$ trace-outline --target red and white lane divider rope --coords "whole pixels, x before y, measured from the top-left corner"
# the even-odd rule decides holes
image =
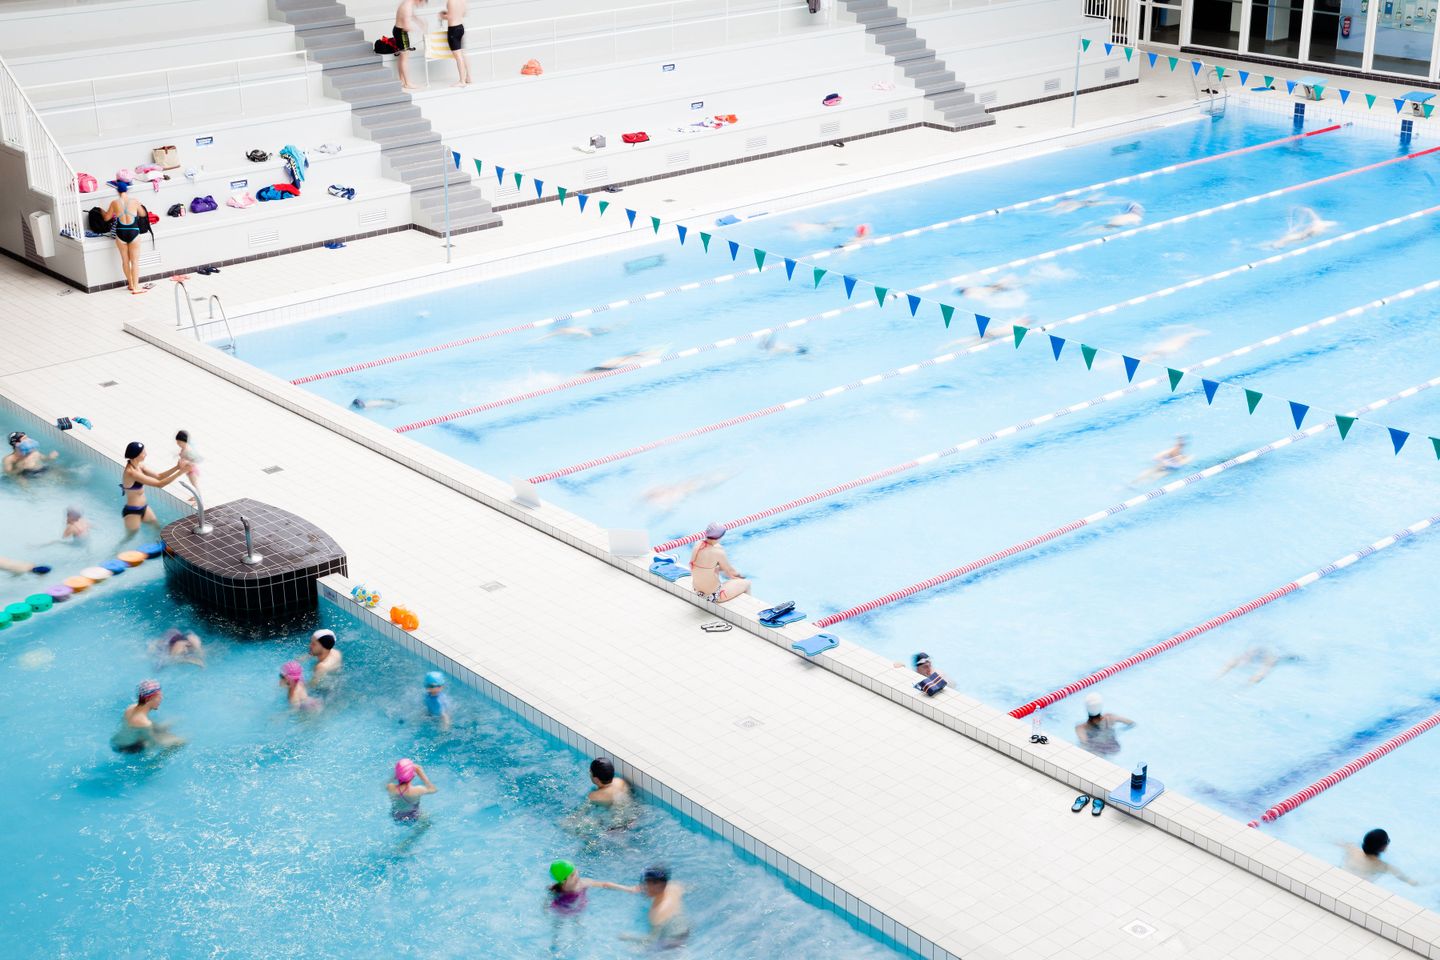
[[[751,268],[562,314],[303,376],[292,380],[291,384],[302,385],[475,344],[511,334],[540,329],[559,323],[565,323],[686,292],[717,285],[764,272],[759,268]],[[1278,146],[1342,129],[1340,124],[1321,129],[1221,153],[1012,204],[893,234],[855,241],[838,249],[832,248],[812,252],[797,258],[797,262],[817,260],[831,255],[942,230],[1010,212],[1160,175],[1173,173],[1190,167]],[[775,260],[765,270],[782,269],[783,261]]]
[[[538,484],[582,472],[704,435],[798,408],[827,398],[932,367],[1012,341],[1000,338],[982,341],[963,350],[955,351],[803,397],[770,406],[593,459],[574,464],[529,478],[529,483]],[[1258,267],[1270,265],[1440,212],[1440,204],[1255,261],[1064,318],[1032,328],[1035,333],[1046,332],[1109,313],[1212,283]],[[403,432],[459,418],[480,410],[474,408],[396,428]],[[534,395],[552,392],[550,388],[543,388]]]
[[[1168,382],[1168,376],[1148,378],[1084,401],[1075,403],[1047,414],[1040,415],[943,449],[920,456],[829,488],[728,521],[724,525],[731,530],[827,499],[1035,427]],[[1181,368],[1187,375],[1252,352],[1257,349],[1274,345],[1419,294],[1440,289],[1440,280],[1435,280],[1314,321]],[[698,532],[657,545],[652,550],[662,553],[696,542],[704,536]]]
[[[1136,665],[1159,655],[1209,631],[1246,615],[1363,559],[1426,530],[1440,522],[1440,513],[1408,526],[1397,532],[1293,580],[1276,589],[1216,616],[1126,658],[1111,664],[1010,711],[1010,717],[1022,718],[1047,707]]]
[[[1437,712],[1392,738],[1269,808],[1260,816],[1259,820],[1249,822],[1249,827],[1258,827],[1260,821],[1273,822],[1288,813],[1407,743],[1440,724],[1440,712]]]
[[[1130,509],[1153,501],[1335,427],[1333,419],[1320,423],[1120,502],[1111,506],[927,579],[815,621],[816,627],[822,629],[926,591],[1052,541]],[[1352,412],[1358,417],[1440,384],[1440,376],[1385,398],[1372,402]]]

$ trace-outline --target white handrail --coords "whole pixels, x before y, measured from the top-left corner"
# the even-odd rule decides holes
[[[88,85],[89,103],[78,105],[60,103],[37,110],[42,115],[56,115],[83,110],[91,110],[96,136],[103,135],[102,109],[161,100],[162,96],[159,91],[102,99],[101,90],[118,82],[143,77],[164,77],[165,87],[163,98],[167,106],[169,123],[175,124],[175,103],[178,98],[211,93],[219,85],[234,90],[239,106],[240,116],[246,115],[245,88],[271,83],[299,79],[304,89],[306,107],[311,103],[309,56],[307,51],[301,49],[203,64],[197,64],[34,85],[27,88],[32,92]],[[299,71],[263,81],[247,80],[242,71],[243,65],[263,61],[299,58]],[[233,77],[201,79],[177,90],[174,75],[189,71],[209,71],[213,74],[233,69]],[[124,122],[133,125],[133,118]]]
[[[28,184],[32,190],[51,197],[55,204],[59,235],[82,241],[84,236],[76,173],[67,160],[64,153],[7,64],[0,57],[0,135],[6,144],[22,151],[25,155]]]

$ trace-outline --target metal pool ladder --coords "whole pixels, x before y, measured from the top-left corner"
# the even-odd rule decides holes
[[[1225,116],[1229,97],[1229,90],[1224,78],[1214,66],[1208,66],[1204,72],[1198,76],[1192,73],[1192,87],[1197,101],[1208,96],[1208,104],[1205,109],[1210,116]]]
[[[193,302],[206,302],[208,306],[208,322],[213,322],[216,318],[216,309],[219,308],[220,320],[225,328],[228,344],[221,344],[220,349],[235,353],[235,341],[222,303],[218,295],[212,294],[207,297],[190,297],[185,281],[174,281],[176,321],[177,330],[184,330],[181,309],[182,300],[188,311],[190,322],[188,329],[194,332],[197,342],[203,342],[199,332],[199,324],[193,308]]]

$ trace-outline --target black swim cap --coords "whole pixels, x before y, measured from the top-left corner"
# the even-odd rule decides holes
[[[128,461],[134,459],[144,452],[144,444],[138,441],[133,441],[126,445],[124,457]]]
[[[670,878],[670,873],[668,867],[661,865],[655,865],[648,868],[644,871],[643,877],[644,883],[655,883],[664,884],[669,882]]]
[[[9,434],[8,439],[9,445],[13,447],[16,446],[25,438],[26,434],[22,431],[15,431]]]
[[[1388,834],[1384,829],[1375,828],[1366,833],[1362,841],[1362,850],[1366,855],[1375,856],[1383,853],[1388,846],[1390,841]]]
[[[608,784],[613,781],[615,774],[613,762],[607,758],[597,758],[590,763],[590,774],[602,784]]]
[[[188,431],[184,430],[178,430],[174,439],[179,442],[189,442]]]

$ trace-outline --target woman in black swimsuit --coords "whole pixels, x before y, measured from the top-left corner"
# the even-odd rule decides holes
[[[128,533],[139,531],[142,521],[158,525],[158,520],[148,505],[144,491],[145,486],[163,487],[184,474],[184,465],[179,463],[160,474],[155,474],[144,467],[146,452],[143,443],[136,441],[128,444],[125,451],[125,464],[120,485],[125,498],[125,504],[122,508],[122,519]]]
[[[149,288],[142,288],[139,283],[139,246],[137,242],[142,233],[141,218],[148,218],[148,212],[138,200],[127,196],[129,182],[111,181],[118,193],[117,199],[110,204],[105,213],[105,220],[113,224],[116,245],[119,253],[128,288],[131,294],[142,294]]]

